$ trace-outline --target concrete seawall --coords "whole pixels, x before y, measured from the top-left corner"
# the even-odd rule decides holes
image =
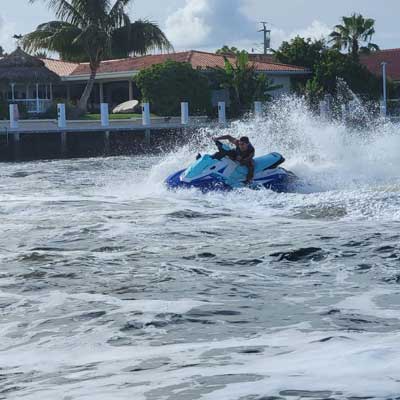
[[[81,121],[69,122],[67,128],[58,128],[54,121],[21,121],[17,129],[10,129],[6,126],[0,126],[0,162],[8,162],[32,160],[84,157],[109,156],[137,154],[145,152],[154,152],[169,148],[188,139],[193,131],[205,126],[210,126],[204,119],[193,120],[189,125],[183,125],[178,121],[171,119],[155,120],[148,126],[144,126],[138,121],[112,121],[108,127],[102,127],[98,121]]]

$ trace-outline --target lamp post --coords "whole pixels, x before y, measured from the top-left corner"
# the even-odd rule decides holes
[[[387,114],[387,86],[386,67],[387,63],[386,62],[382,62],[381,64],[382,68],[383,88],[383,95],[382,112],[385,117]]]

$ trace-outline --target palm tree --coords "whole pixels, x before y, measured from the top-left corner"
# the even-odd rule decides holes
[[[257,73],[256,64],[250,61],[247,51],[237,51],[234,57],[228,56],[224,56],[224,68],[216,67],[214,70],[220,83],[220,86],[229,90],[231,101],[231,108],[234,114],[239,115],[248,111],[251,107],[254,101],[264,101],[272,99],[268,92],[280,89],[283,85],[275,85],[269,80],[265,74]]]
[[[235,47],[229,47],[228,45],[224,45],[223,47],[217,50],[216,51],[215,53],[219,55],[230,55],[235,56],[238,51],[239,53],[239,50]]]
[[[360,14],[355,13],[350,17],[342,17],[343,24],[335,26],[335,30],[330,35],[331,39],[330,42],[333,43],[333,48],[338,50],[347,49],[349,53],[356,60],[358,59],[359,53],[370,53],[368,52],[379,50],[379,48],[376,44],[371,43],[372,37],[375,33],[374,25],[376,20],[368,18],[366,19]]]
[[[132,23],[125,9],[132,0],[42,0],[47,2],[50,9],[54,11],[57,20],[41,24],[34,31],[23,36],[22,43],[24,49],[30,52],[44,50],[59,53],[62,60],[80,62],[85,61],[89,63],[91,74],[80,100],[78,106],[82,112],[86,112],[88,102],[101,61],[106,59],[127,57],[134,54],[144,55],[150,50],[156,49],[163,50],[171,50],[172,46],[164,34],[157,25],[146,20],[138,20]],[[38,0],[29,0],[33,3]]]

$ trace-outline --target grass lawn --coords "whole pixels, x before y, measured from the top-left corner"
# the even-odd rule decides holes
[[[126,119],[137,118],[141,118],[143,114],[135,113],[129,113],[127,114],[109,114],[109,119],[112,120]],[[86,114],[81,117],[78,119],[85,120],[100,120],[102,115],[98,114]]]

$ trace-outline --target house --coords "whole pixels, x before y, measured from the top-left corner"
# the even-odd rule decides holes
[[[14,52],[0,60],[0,100],[7,101],[21,105],[25,108],[28,113],[39,113],[43,112],[52,104],[53,98],[53,87],[61,83],[60,76],[51,70],[47,68],[42,60],[31,56],[18,47]]]
[[[387,77],[396,83],[400,83],[400,48],[396,49],[389,49],[377,51],[360,57],[360,62],[367,67],[369,71],[377,76],[382,76],[382,63],[385,62],[387,63],[386,67]]]
[[[101,102],[109,103],[111,107],[128,100],[139,98],[140,93],[134,82],[133,78],[140,71],[153,65],[162,63],[168,60],[190,63],[194,69],[206,71],[212,68],[224,66],[224,57],[216,54],[192,50],[192,51],[153,55],[103,61],[97,73],[94,89],[88,103],[89,109],[98,109]],[[90,76],[90,68],[88,63],[75,63],[52,59],[41,59],[40,62],[44,63],[45,68],[57,76],[60,82],[51,88],[51,98],[58,99],[66,99],[70,101],[78,101]],[[280,89],[275,90],[272,95],[277,96],[291,91],[291,78],[306,75],[310,73],[307,69],[300,67],[278,63],[271,60],[267,62],[254,59],[253,62],[258,73],[266,74],[274,85],[281,85]],[[228,60],[234,64],[235,57],[227,56]],[[220,99],[217,92],[213,97],[214,102]]]

